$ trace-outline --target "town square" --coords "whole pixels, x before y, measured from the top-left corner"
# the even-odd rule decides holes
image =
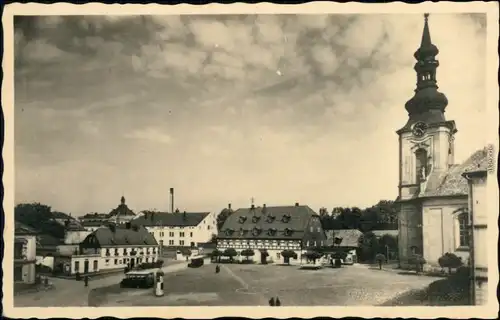
[[[394,307],[485,306],[493,303],[489,242],[494,195],[490,190],[495,178],[498,137],[492,137],[491,113],[486,106],[486,13],[435,13],[422,12],[407,14],[307,14],[61,15],[19,15],[13,17],[15,82],[15,191],[11,230],[13,308],[92,307],[101,310],[111,307],[301,307],[324,306],[347,307]]]

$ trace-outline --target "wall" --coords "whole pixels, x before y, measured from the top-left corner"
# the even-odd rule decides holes
[[[41,256],[37,256],[36,259],[36,264],[39,265],[39,264],[42,265],[46,266],[52,269],[54,268],[54,257],[50,256],[43,257]]]
[[[245,249],[251,249],[254,251],[254,255],[248,259],[260,264],[261,258],[261,249],[267,250],[268,254],[267,260],[276,263],[283,263],[284,261],[280,254],[284,250],[292,250],[297,253],[298,257],[296,261],[300,261],[301,253],[301,240],[268,240],[242,239],[232,239],[230,240],[219,240],[217,243],[217,249],[222,252],[228,248],[234,248],[239,253]],[[235,258],[238,261],[247,259],[240,256]],[[295,259],[290,259],[291,263],[295,263]]]
[[[322,246],[326,245],[327,238],[325,233],[322,227],[319,217],[314,216],[309,219],[305,232],[303,239],[303,243],[306,247],[313,246],[313,247],[318,246]]]
[[[91,231],[86,230],[84,231],[67,231],[65,236],[64,243],[69,245],[72,244],[78,244],[84,240],[90,233],[91,235]]]
[[[411,247],[413,246],[418,247],[421,253],[423,247],[422,230],[422,218],[420,205],[416,203],[402,203],[401,205],[398,219],[399,223],[399,233],[398,237],[399,255],[402,265],[406,264],[407,260],[412,254]]]
[[[212,235],[217,233],[216,228],[216,217],[215,213],[211,213],[205,217],[205,218],[198,226],[182,227],[157,226],[147,227],[148,232],[152,233],[159,244],[162,240],[164,246],[179,246],[190,247],[192,242],[195,246],[199,243],[205,243],[211,241]]]
[[[423,221],[422,225],[423,229],[423,249],[424,257],[430,267],[439,267],[438,260],[445,252],[453,253],[462,258],[463,263],[466,264],[469,255],[468,251],[468,247],[460,247],[459,242],[459,229],[458,214],[453,213],[458,209],[463,208],[467,208],[467,197],[458,197],[456,198],[436,198],[428,200],[423,203]]]
[[[131,259],[135,259],[134,262],[135,265],[146,262],[153,262],[158,260],[158,256],[159,250],[158,246],[132,246],[130,247],[114,247],[104,248],[100,249],[99,256],[100,256],[99,263],[99,268],[102,270],[108,269],[125,268]],[[137,251],[142,250],[149,249],[149,254],[131,256],[130,253],[134,248]],[[109,257],[107,254],[107,250],[105,249],[109,249]]]

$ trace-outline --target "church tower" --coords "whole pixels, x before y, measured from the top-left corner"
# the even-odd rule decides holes
[[[428,14],[425,14],[424,26],[421,43],[414,56],[417,61],[414,66],[417,78],[417,82],[414,95],[405,105],[408,115],[408,121],[397,133],[399,137],[399,158],[400,162],[399,183],[399,195],[401,200],[417,197],[424,191],[429,176],[433,173],[446,171],[454,163],[454,135],[457,131],[454,121],[447,121],[444,113],[448,103],[446,96],[438,90],[436,73],[439,63],[436,57],[439,52],[438,48],[432,43],[429,29]]]
[[[447,121],[445,117],[445,110],[448,104],[446,96],[438,90],[436,73],[439,63],[436,57],[440,50],[432,43],[429,27],[429,15],[425,13],[423,33],[420,46],[414,54],[416,61],[414,68],[417,78],[415,93],[411,99],[406,102],[405,107],[408,113],[408,119],[405,125],[397,131],[399,138],[399,192],[398,201],[400,205],[399,223],[400,259],[404,261],[413,254],[423,254],[422,213],[422,205],[419,198],[425,196],[426,188],[432,186],[438,179],[454,162],[454,135],[457,131],[454,121]]]

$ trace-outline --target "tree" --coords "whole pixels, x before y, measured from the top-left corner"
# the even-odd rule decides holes
[[[359,244],[361,251],[361,258],[365,261],[372,261],[374,258],[376,254],[380,252],[380,247],[379,242],[376,236],[373,232],[365,232],[359,239]]]
[[[50,206],[45,205],[38,203],[30,203],[28,204],[18,204],[15,208],[15,220],[33,228],[41,233],[50,235],[56,238],[60,239],[64,239],[65,235],[65,227],[54,220],[53,217]]]
[[[379,265],[379,269],[381,270],[382,269],[382,265],[386,260],[386,256],[385,258],[384,254],[378,253],[375,257],[375,261],[377,261]]]
[[[316,251],[307,251],[304,255],[308,261],[313,261],[313,263],[315,263],[317,259],[321,258],[322,256],[322,254]]]
[[[284,260],[285,263],[290,264],[290,258],[297,259],[297,253],[295,251],[287,249],[286,249],[281,252],[281,256],[283,256]]]
[[[219,214],[217,217],[217,230],[220,231],[228,217],[233,213],[233,210],[229,208],[224,208]]]
[[[254,250],[250,249],[245,249],[241,251],[240,255],[244,257],[248,262],[249,258],[249,257],[253,257],[255,254]]]
[[[463,264],[462,259],[456,255],[452,253],[447,252],[441,257],[438,260],[439,265],[443,268],[448,268],[448,273],[451,274],[452,272],[452,268],[458,268],[462,266]]]
[[[210,256],[211,255],[212,260],[214,260],[218,262],[220,262],[220,257],[224,255],[223,254],[220,250],[216,249],[215,249],[211,252]]]
[[[415,266],[416,273],[418,274],[419,272],[423,271],[423,266],[426,262],[425,258],[419,254],[414,254],[408,259],[408,263]]]
[[[233,262],[235,256],[236,257],[238,255],[237,251],[233,248],[228,248],[223,252],[223,256],[225,256],[229,257],[230,261]]]

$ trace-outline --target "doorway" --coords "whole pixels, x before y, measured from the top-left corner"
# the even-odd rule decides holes
[[[86,260],[84,262],[84,274],[87,274],[89,271],[89,262],[90,261]]]
[[[130,265],[131,269],[133,269],[135,265],[135,260],[133,257],[130,261]]]

